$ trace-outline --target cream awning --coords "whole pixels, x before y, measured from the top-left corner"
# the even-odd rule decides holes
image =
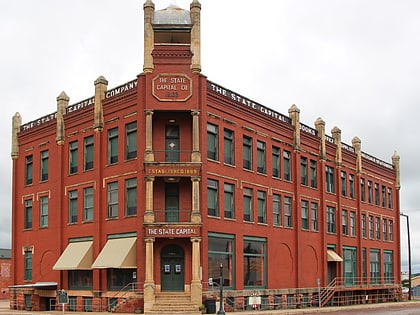
[[[341,262],[344,260],[333,250],[327,250],[327,260],[330,261]]]
[[[92,241],[86,241],[84,242],[77,242],[69,243],[64,251],[59,258],[56,263],[53,267],[53,270],[90,270],[92,265]]]
[[[109,239],[100,253],[93,264],[92,268],[137,268],[136,255],[136,237],[130,237],[132,238],[127,238]]]

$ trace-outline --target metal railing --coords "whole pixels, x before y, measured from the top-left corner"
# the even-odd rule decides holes
[[[113,312],[113,311],[116,307],[125,301],[125,299],[134,294],[142,294],[143,292],[143,284],[145,283],[139,282],[132,282],[127,284],[112,296],[107,299],[108,303],[107,304],[107,309],[109,312]],[[119,301],[122,299],[124,301]]]

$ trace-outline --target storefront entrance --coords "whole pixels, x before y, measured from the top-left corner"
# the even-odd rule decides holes
[[[176,245],[168,245],[162,249],[161,254],[161,291],[184,291],[184,254],[183,249]]]

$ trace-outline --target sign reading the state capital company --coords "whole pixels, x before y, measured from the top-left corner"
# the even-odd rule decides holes
[[[185,74],[163,73],[157,75],[152,81],[152,95],[160,101],[185,101],[189,99],[192,95],[192,80]]]

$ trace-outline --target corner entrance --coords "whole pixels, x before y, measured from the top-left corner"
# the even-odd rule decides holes
[[[161,291],[184,291],[184,254],[183,250],[178,246],[173,244],[167,246],[162,249],[161,254]]]

